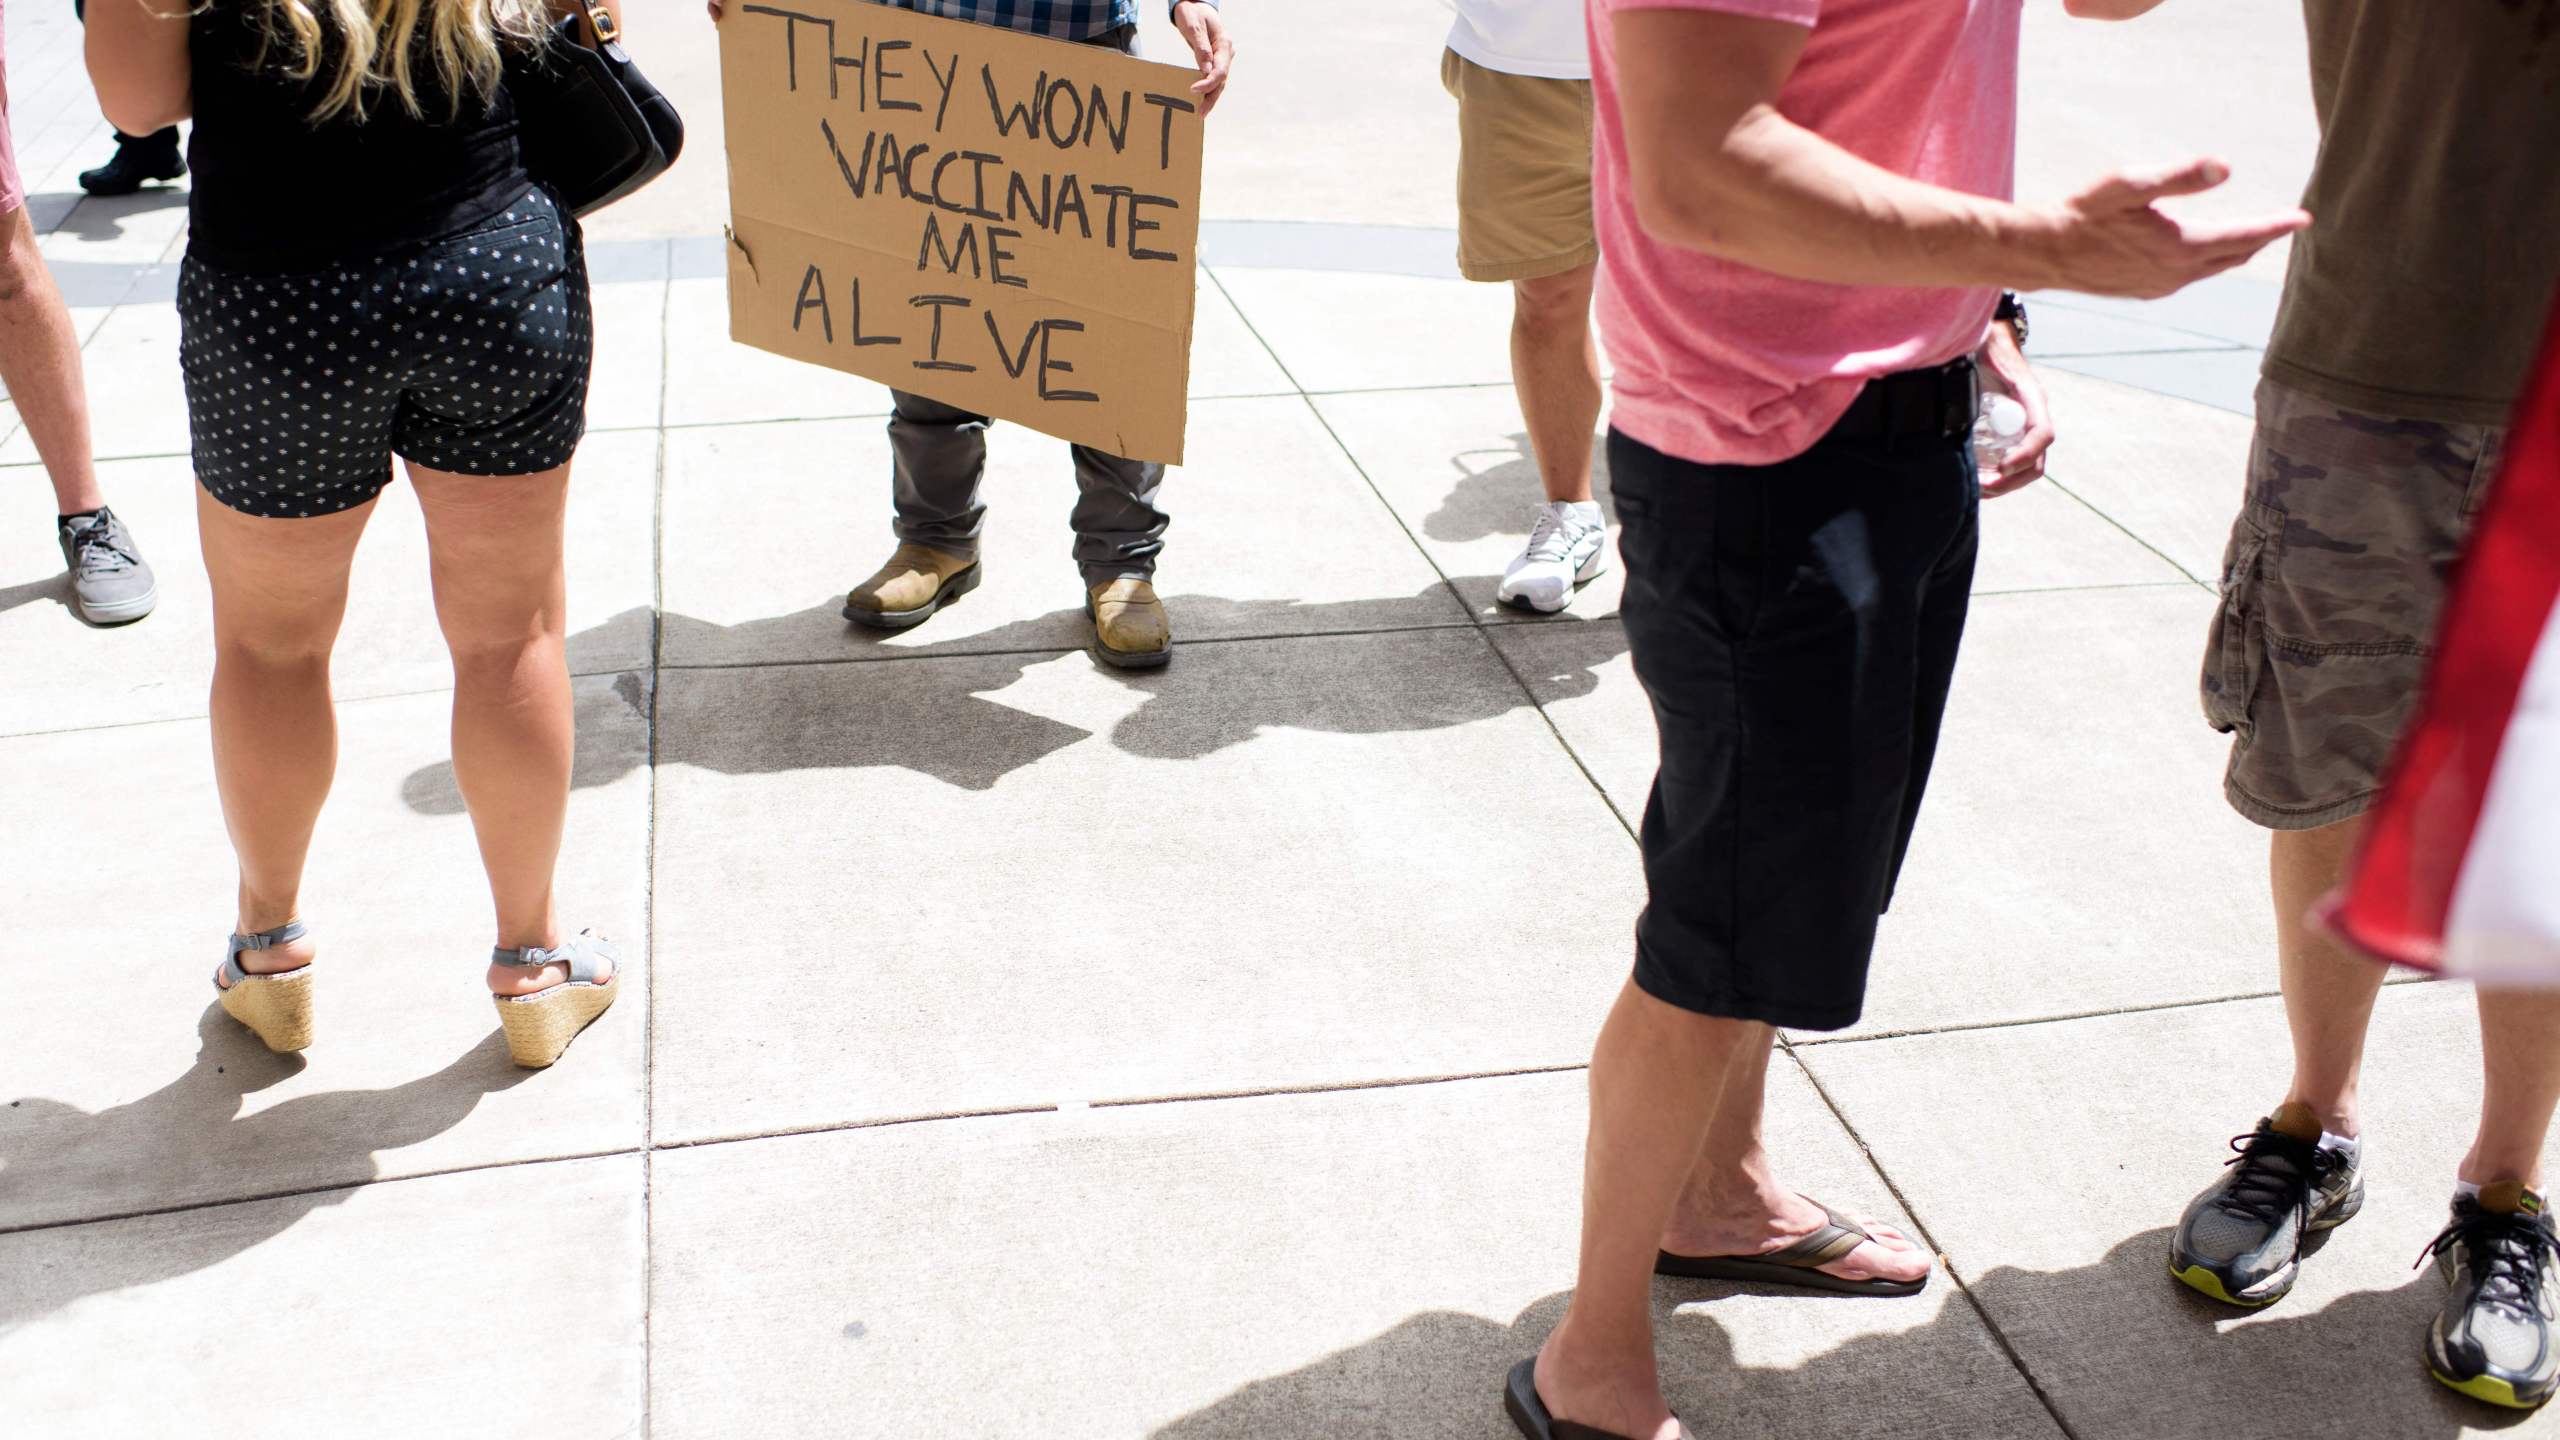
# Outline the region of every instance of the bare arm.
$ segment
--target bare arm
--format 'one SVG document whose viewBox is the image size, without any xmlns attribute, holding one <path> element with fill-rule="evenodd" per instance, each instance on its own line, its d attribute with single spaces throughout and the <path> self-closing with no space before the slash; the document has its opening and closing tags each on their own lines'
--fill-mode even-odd
<svg viewBox="0 0 2560 1440">
<path fill-rule="evenodd" d="M 188 7 L 180 0 L 97 0 L 88 13 L 83 54 L 104 114 L 118 131 L 145 136 L 187 118 L 191 112 L 191 83 L 188 44 Z"/>
<path fill-rule="evenodd" d="M 1637 9 L 1615 13 L 1610 31 L 1638 222 L 1652 238 L 1783 275 L 1835 283 L 2069 288 L 2104 294 L 2158 296 L 2243 262 L 2265 244 L 2309 222 L 2299 210 L 2234 225 L 2185 225 L 2151 208 L 2155 199 L 2210 189 L 2228 175 L 2219 161 L 2199 160 L 2169 170 L 2107 179 L 2056 207 L 2026 207 L 1929 185 L 1874 166 L 1780 114 L 1775 101 L 1811 33 L 1801 26 L 1710 11 Z"/>
</svg>

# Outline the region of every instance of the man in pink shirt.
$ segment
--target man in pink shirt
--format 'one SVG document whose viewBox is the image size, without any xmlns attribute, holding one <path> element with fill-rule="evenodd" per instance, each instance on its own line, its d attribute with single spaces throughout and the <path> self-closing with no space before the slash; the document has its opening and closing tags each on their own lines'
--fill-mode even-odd
<svg viewBox="0 0 2560 1440">
<path fill-rule="evenodd" d="M 1539 1355 L 1512 1370 L 1505 1404 L 1523 1433 L 1542 1440 L 1673 1440 L 1682 1433 L 1657 1383 L 1649 1304 L 1654 1274 L 1751 1280 L 1868 1294 L 1912 1294 L 1926 1284 L 1929 1256 L 1893 1229 L 1852 1219 L 1788 1190 L 1760 1146 L 1761 1095 L 1776 1028 L 1841 1029 L 1860 1015 L 1869 953 L 1917 814 L 1963 625 L 1977 541 L 1976 503 L 2037 479 L 2052 432 L 2020 353 L 2024 318 L 2002 286 L 2155 297 L 2232 266 L 2308 220 L 2298 211 L 2234 226 L 2184 225 L 2151 203 L 2221 183 L 2217 162 L 2106 180 L 2055 206 L 2010 204 L 2020 0 L 1590 0 L 1600 327 L 1616 365 L 1609 459 L 1626 574 L 1623 625 L 1660 728 L 1661 762 L 1640 834 L 1651 901 L 1638 923 L 1634 971 L 1601 1033 L 1593 1057 L 1579 1281 L 1568 1312 Z M 1981 363 L 2019 394 L 2032 424 L 1995 473 L 1978 476 L 1969 444 Z M 2102 13 L 2121 0 L 2066 0 L 2075 12 Z"/>
</svg>

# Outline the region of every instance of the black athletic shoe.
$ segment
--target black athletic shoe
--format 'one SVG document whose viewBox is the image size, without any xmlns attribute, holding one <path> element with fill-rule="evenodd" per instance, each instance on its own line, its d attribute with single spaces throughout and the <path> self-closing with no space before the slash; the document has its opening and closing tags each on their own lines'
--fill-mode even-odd
<svg viewBox="0 0 2560 1440">
<path fill-rule="evenodd" d="M 142 138 L 117 134 L 118 149 L 106 164 L 81 173 L 77 178 L 84 191 L 96 196 L 115 196 L 136 193 L 145 183 L 175 181 L 188 172 L 180 151 L 177 130 L 173 127 Z"/>
<path fill-rule="evenodd" d="M 2453 1202 L 2451 1222 L 2427 1251 L 2452 1289 L 2425 1338 L 2427 1359 L 2434 1378 L 2465 1395 L 2507 1408 L 2532 1409 L 2549 1400 L 2560 1381 L 2560 1351 L 2554 1343 L 2555 1304 L 2560 1304 L 2560 1239 L 2541 1197 L 2514 1180 L 2484 1186 L 2477 1198 L 2459 1197 Z"/>
<path fill-rule="evenodd" d="M 2238 1153 L 2224 1177 L 2196 1197 L 2187 1208 L 2173 1236 L 2170 1269 L 2175 1278 L 2206 1295 L 2237 1306 L 2264 1306 L 2282 1298 L 2294 1285 L 2305 1236 L 2343 1223 L 2357 1213 L 2364 1197 L 2360 1171 L 2344 1152 L 2320 1147 L 2321 1126 L 2307 1107 L 2291 1102 L 2230 1143 Z"/>
</svg>

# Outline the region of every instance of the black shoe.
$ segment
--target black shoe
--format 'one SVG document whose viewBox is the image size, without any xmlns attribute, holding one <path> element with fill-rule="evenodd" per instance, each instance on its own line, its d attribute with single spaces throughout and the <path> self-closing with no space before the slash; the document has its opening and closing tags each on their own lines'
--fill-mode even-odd
<svg viewBox="0 0 2560 1440">
<path fill-rule="evenodd" d="M 2170 1270 L 2178 1281 L 2225 1303 L 2256 1307 L 2273 1303 L 2293 1288 L 2306 1235 L 2344 1223 L 2358 1212 L 2364 1195 L 2359 1168 L 2344 1152 L 2319 1146 L 2321 1125 L 2306 1106 L 2290 1102 L 2231 1145 L 2239 1153 L 2224 1177 L 2192 1200 L 2173 1235 Z"/>
<path fill-rule="evenodd" d="M 105 165 L 80 173 L 78 183 L 90 195 L 113 196 L 135 193 L 146 183 L 174 181 L 186 175 L 187 168 L 180 153 L 177 131 L 172 127 L 143 138 L 117 133 L 118 149 Z"/>
<path fill-rule="evenodd" d="M 2509 1408 L 2532 1409 L 2549 1400 L 2560 1381 L 2560 1353 L 2554 1346 L 2555 1303 L 2560 1303 L 2560 1239 L 2541 1197 L 2514 1180 L 2485 1185 L 2476 1200 L 2467 1196 L 2454 1200 L 2451 1222 L 2427 1251 L 2452 1289 L 2425 1338 L 2430 1372 L 2443 1384 L 2471 1397 Z"/>
</svg>

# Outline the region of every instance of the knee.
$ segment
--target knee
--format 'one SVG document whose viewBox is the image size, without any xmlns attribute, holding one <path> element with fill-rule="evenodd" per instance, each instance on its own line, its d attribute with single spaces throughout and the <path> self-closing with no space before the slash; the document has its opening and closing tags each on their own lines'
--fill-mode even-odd
<svg viewBox="0 0 2560 1440">
<path fill-rule="evenodd" d="M 563 635 L 544 615 L 449 615 L 442 618 L 442 629 L 459 682 L 469 685 L 512 685 L 530 673 L 565 668 Z"/>
<path fill-rule="evenodd" d="M 1514 282 L 1515 307 L 1514 327 L 1531 334 L 1579 334 L 1587 331 L 1592 288 L 1592 268 L 1587 266 L 1559 274 Z"/>
<path fill-rule="evenodd" d="M 303 678 L 314 672 L 325 675 L 334 646 L 335 625 L 278 624 L 227 629 L 217 639 L 217 660 L 223 667 L 253 671 L 275 679 Z"/>
<path fill-rule="evenodd" d="M 0 309 L 15 310 L 35 302 L 42 293 L 43 261 L 29 236 L 23 241 L 13 230 L 0 245 Z"/>
</svg>

